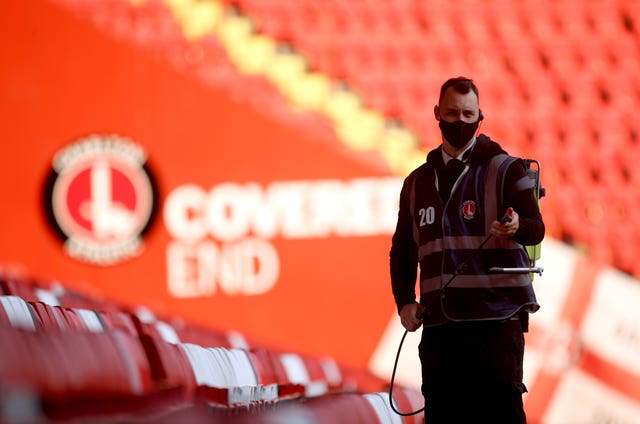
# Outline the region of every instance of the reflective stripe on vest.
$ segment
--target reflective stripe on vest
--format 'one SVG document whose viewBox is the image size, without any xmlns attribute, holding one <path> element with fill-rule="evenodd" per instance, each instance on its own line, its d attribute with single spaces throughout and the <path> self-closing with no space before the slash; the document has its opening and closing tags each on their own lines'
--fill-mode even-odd
<svg viewBox="0 0 640 424">
<path fill-rule="evenodd" d="M 482 275 L 470 275 L 458 274 L 455 279 L 448 287 L 461 288 L 482 288 L 505 287 L 524 287 L 531 284 L 531 280 L 528 274 L 522 274 L 517 276 L 525 278 L 514 278 L 514 275 L 508 274 Z M 426 290 L 423 289 L 421 284 L 421 293 L 427 293 L 438 290 L 454 275 L 452 274 L 443 274 L 445 275 L 424 280 Z"/>
</svg>

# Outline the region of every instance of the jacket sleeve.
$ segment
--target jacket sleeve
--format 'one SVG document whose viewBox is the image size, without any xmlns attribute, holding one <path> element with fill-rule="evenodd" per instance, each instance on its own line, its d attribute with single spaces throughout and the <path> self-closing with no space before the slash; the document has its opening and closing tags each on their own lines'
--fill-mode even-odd
<svg viewBox="0 0 640 424">
<path fill-rule="evenodd" d="M 400 197 L 398 217 L 397 225 L 392 240 L 392 244 L 390 252 L 390 272 L 392 289 L 398 312 L 407 304 L 416 302 L 415 288 L 417 276 L 418 256 L 417 247 L 413 239 L 413 225 L 408 196 L 407 181 L 405 180 Z"/>
<path fill-rule="evenodd" d="M 505 184 L 503 197 L 505 207 L 512 207 L 519 214 L 519 227 L 516 233 L 512 237 L 512 239 L 522 245 L 535 245 L 539 243 L 543 240 L 545 233 L 545 227 L 533 188 L 522 190 L 517 189 L 517 182 L 523 178 L 527 178 L 525 166 L 522 161 L 518 160 L 511 164 L 507 170 L 505 177 Z"/>
</svg>

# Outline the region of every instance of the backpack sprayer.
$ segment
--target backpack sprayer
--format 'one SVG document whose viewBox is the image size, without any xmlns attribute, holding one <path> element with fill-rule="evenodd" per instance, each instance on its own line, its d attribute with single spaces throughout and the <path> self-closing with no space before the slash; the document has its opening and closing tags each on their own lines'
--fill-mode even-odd
<svg viewBox="0 0 640 424">
<path fill-rule="evenodd" d="M 543 268 L 536 266 L 536 260 L 540 258 L 541 247 L 541 243 L 534 246 L 524 246 L 529 256 L 529 267 L 515 268 L 492 267 L 488 270 L 494 273 L 517 274 L 523 274 L 530 273 L 532 280 L 535 273 L 542 275 Z M 539 202 L 540 198 L 545 197 L 546 191 L 541 185 L 540 180 L 540 163 L 534 159 L 523 159 L 526 169 L 527 176 L 533 180 L 534 184 L 534 194 Z M 425 406 L 415 411 L 404 413 L 396 409 L 392 393 L 398 363 L 402 347 L 409 330 L 405 330 L 400 342 L 397 352 L 390 381 L 388 401 L 392 410 L 397 414 L 401 416 L 408 416 L 415 415 L 423 411 Z M 482 248 L 493 237 L 490 233 L 473 252 L 467 260 L 457 267 L 450 279 L 444 284 L 441 290 L 446 289 L 461 272 L 475 257 Z M 421 320 L 427 317 L 432 303 L 419 309 L 416 315 Z M 511 217 L 505 214 L 500 221 L 504 224 L 511 221 Z M 531 167 L 535 163 L 535 169 Z"/>
</svg>

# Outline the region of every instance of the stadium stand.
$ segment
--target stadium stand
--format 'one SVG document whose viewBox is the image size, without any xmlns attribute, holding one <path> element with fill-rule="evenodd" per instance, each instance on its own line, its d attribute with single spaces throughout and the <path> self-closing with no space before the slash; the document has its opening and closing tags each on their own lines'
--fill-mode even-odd
<svg viewBox="0 0 640 424">
<path fill-rule="evenodd" d="M 389 408 L 382 380 L 365 372 L 342 367 L 330 358 L 319 358 L 281 351 L 251 343 L 238 333 L 193 327 L 177 319 L 158 319 L 153 311 L 143 306 L 133 308 L 65 289 L 58 281 L 54 286 L 60 297 L 51 294 L 46 285 L 18 277 L 3 275 L 0 279 L 0 335 L 4 347 L 0 351 L 0 415 L 1 422 L 44 422 L 98 420 L 102 422 L 171 422 L 178 417 L 193 422 L 221 422 L 233 418 L 234 422 L 277 422 L 285 417 L 302 414 L 317 423 L 329 423 L 349 416 L 349 422 L 402 422 Z M 403 408 L 415 408 L 422 396 L 415 390 L 398 385 L 395 400 Z M 77 306 L 81 298 L 84 305 L 103 305 L 92 309 L 65 306 L 65 298 Z M 170 322 L 180 323 L 175 328 Z"/>
<path fill-rule="evenodd" d="M 487 119 L 486 132 L 494 135 L 512 153 L 541 160 L 547 196 L 542 206 L 549 235 L 584 251 L 596 262 L 640 277 L 637 240 L 640 236 L 639 187 L 640 121 L 633 114 L 640 104 L 640 83 L 635 75 L 640 67 L 640 8 L 636 1 L 570 0 L 562 2 L 496 0 L 485 2 L 440 0 L 419 2 L 256 0 L 197 1 L 187 0 L 55 0 L 114 36 L 152 50 L 184 70 L 251 102 L 279 119 L 344 145 L 359 158 L 365 153 L 377 154 L 394 174 L 404 175 L 424 160 L 425 150 L 439 143 L 430 113 L 440 82 L 456 73 L 476 78 L 481 90 L 481 103 Z M 102 415 L 102 419 L 152 421 L 141 416 L 149 404 L 168 397 L 173 401 L 161 408 L 155 403 L 153 422 L 190 418 L 216 420 L 232 415 L 239 420 L 259 408 L 264 416 L 296 417 L 319 422 L 334 422 L 336 416 L 348 422 L 397 422 L 373 388 L 383 382 L 353 370 L 346 370 L 324 359 L 308 358 L 255 345 L 235 333 L 211 331 L 65 289 L 60 283 L 38 285 L 5 275 L 0 283 L 0 337 L 8 341 L 0 352 L 0 398 L 25 397 L 26 411 L 13 412 L 4 401 L 0 410 L 3 419 L 15 414 L 34 420 Z M 414 409 L 418 403 L 413 392 L 396 389 L 401 409 Z M 72 403 L 76 416 L 64 415 Z"/>
</svg>

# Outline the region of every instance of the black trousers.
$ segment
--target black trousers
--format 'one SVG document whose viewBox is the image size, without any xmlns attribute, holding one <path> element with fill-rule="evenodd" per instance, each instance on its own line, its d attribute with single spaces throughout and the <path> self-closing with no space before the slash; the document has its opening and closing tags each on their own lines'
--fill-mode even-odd
<svg viewBox="0 0 640 424">
<path fill-rule="evenodd" d="M 527 423 L 523 407 L 522 396 L 526 389 L 523 383 L 524 325 L 520 320 L 501 321 L 450 322 L 440 326 L 424 328 L 419 350 L 422 367 L 422 392 L 425 399 L 425 423 L 430 424 L 484 423 L 501 424 L 516 424 Z"/>
</svg>

